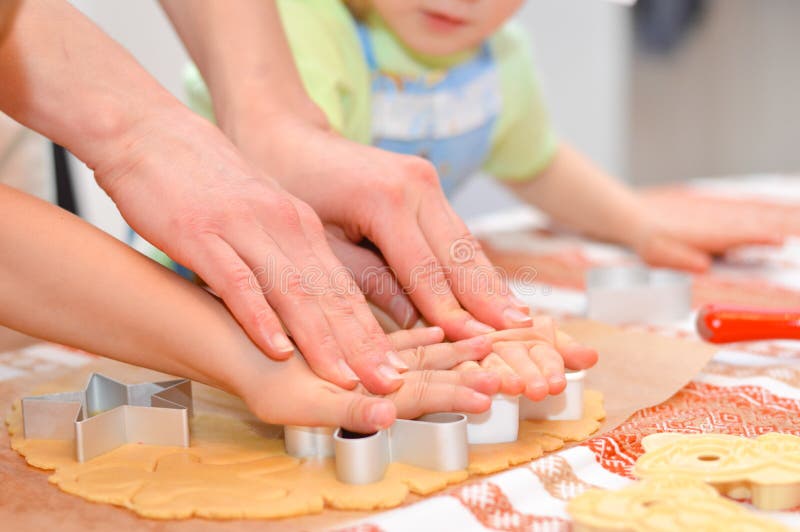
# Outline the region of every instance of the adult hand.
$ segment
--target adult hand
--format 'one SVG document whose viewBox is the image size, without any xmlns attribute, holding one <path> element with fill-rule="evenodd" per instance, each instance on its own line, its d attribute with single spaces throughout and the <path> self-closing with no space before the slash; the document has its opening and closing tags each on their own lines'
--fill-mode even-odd
<svg viewBox="0 0 800 532">
<path fill-rule="evenodd" d="M 351 277 L 341 272 L 341 265 L 328 246 L 322 224 L 309 206 L 286 193 L 277 183 L 247 165 L 223 135 L 212 125 L 181 108 L 145 117 L 124 133 L 116 149 L 108 152 L 95 169 L 97 178 L 133 228 L 174 259 L 197 273 L 224 301 L 252 339 L 268 356 L 280 361 L 293 355 L 293 346 L 282 329 L 284 324 L 316 375 L 344 388 L 352 388 L 360 381 L 373 393 L 386 393 L 396 390 L 402 382 L 397 369 L 404 368 Z"/>
<path fill-rule="evenodd" d="M 358 243 L 365 238 L 374 243 L 393 270 L 405 291 L 427 321 L 444 329 L 450 339 L 460 339 L 490 332 L 495 328 L 523 327 L 532 324 L 525 305 L 512 295 L 505 282 L 481 250 L 479 244 L 450 206 L 440 186 L 434 167 L 423 159 L 391 153 L 351 142 L 308 120 L 287 116 L 260 117 L 256 111 L 229 124 L 226 130 L 251 163 L 279 179 L 282 185 L 312 206 L 324 222 L 337 225 L 351 242 Z"/>
<path fill-rule="evenodd" d="M 321 222 L 308 205 L 290 196 L 274 181 L 249 166 L 220 131 L 185 108 L 138 65 L 133 58 L 64 0 L 42 0 L 18 3 L 13 22 L 0 43 L 0 110 L 63 145 L 94 170 L 97 179 L 134 229 L 177 261 L 194 270 L 221 296 L 252 339 L 266 354 L 279 360 L 291 356 L 294 348 L 282 329 L 282 321 L 317 374 L 341 386 L 353 388 L 360 379 L 371 392 L 388 393 L 402 384 L 393 362 L 403 366 L 350 277 L 332 273 L 340 265 L 327 244 Z M 211 1 L 224 11 L 236 8 Z M 276 10 L 274 3 L 260 3 L 264 7 Z M 288 51 L 282 56 L 291 64 Z"/>
<path fill-rule="evenodd" d="M 488 333 L 491 329 L 526 326 L 531 323 L 523 303 L 514 299 L 462 221 L 456 216 L 443 194 L 433 167 L 421 158 L 397 155 L 345 140 L 329 131 L 326 118 L 305 92 L 282 31 L 278 10 L 273 2 L 221 2 L 197 0 L 190 5 L 176 0 L 161 0 L 209 87 L 217 122 L 255 167 L 278 180 L 289 192 L 311 205 L 324 222 L 341 227 L 350 241 L 358 244 L 365 238 L 375 244 L 422 315 L 432 324 L 441 326 L 452 340 Z M 236 52 L 246 48 L 247 55 Z"/>
<path fill-rule="evenodd" d="M 336 256 L 355 280 L 358 286 L 369 302 L 387 314 L 394 322 L 394 326 L 398 326 L 403 329 L 407 329 L 414 325 L 419 319 L 419 315 L 410 299 L 404 292 L 392 271 L 377 252 L 364 245 L 355 244 L 349 240 L 341 229 L 335 226 L 325 226 L 329 245 Z"/>
</svg>

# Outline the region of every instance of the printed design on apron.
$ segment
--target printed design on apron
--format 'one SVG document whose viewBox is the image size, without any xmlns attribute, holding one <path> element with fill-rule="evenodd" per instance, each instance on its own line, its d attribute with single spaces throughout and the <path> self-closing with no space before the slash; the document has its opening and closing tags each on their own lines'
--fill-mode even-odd
<svg viewBox="0 0 800 532">
<path fill-rule="evenodd" d="M 359 24 L 358 33 L 372 78 L 372 145 L 393 152 L 424 157 L 436 166 L 445 193 L 450 196 L 464 180 L 480 170 L 490 151 L 492 131 L 502 107 L 499 75 L 489 47 L 486 43 L 474 58 L 441 74 L 415 77 L 401 76 L 381 71 L 377 63 L 368 27 Z"/>
</svg>

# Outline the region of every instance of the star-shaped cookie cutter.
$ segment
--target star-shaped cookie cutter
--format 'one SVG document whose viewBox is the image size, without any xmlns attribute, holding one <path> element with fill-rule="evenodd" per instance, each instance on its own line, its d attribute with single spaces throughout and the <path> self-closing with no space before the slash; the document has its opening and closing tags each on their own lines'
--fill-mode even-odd
<svg viewBox="0 0 800 532">
<path fill-rule="evenodd" d="M 92 373 L 84 390 L 27 397 L 21 400 L 25 439 L 41 439 L 74 440 L 77 461 L 84 462 L 127 443 L 138 443 L 189 447 L 189 418 L 192 413 L 192 394 L 191 381 L 184 379 L 136 384 L 125 384 L 100 374 Z"/>
<path fill-rule="evenodd" d="M 426 415 L 413 420 L 398 419 L 390 428 L 368 435 L 353 433 L 340 428 L 284 426 L 284 442 L 287 453 L 297 458 L 335 458 L 336 479 L 349 484 L 367 484 L 380 481 L 390 463 L 399 462 L 418 467 L 440 471 L 464 470 L 468 467 L 469 444 L 510 442 L 517 439 L 520 420 L 575 420 L 583 418 L 583 398 L 585 371 L 567 372 L 567 386 L 561 394 L 536 402 L 523 398 L 500 395 L 493 397 L 491 408 L 482 414 L 439 413 Z"/>
</svg>

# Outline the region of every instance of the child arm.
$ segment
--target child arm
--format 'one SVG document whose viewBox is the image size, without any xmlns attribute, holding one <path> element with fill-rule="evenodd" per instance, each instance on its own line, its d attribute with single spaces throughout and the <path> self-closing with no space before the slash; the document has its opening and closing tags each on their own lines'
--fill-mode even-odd
<svg viewBox="0 0 800 532">
<path fill-rule="evenodd" d="M 506 182 L 510 189 L 526 202 L 538 206 L 557 222 L 595 238 L 611 241 L 630 247 L 645 261 L 652 265 L 678 268 L 693 271 L 704 271 L 710 266 L 711 256 L 735 247 L 748 244 L 775 244 L 780 242 L 772 235 L 764 233 L 744 233 L 727 228 L 705 227 L 688 227 L 668 218 L 658 218 L 650 213 L 633 190 L 601 170 L 573 148 L 562 143 L 546 168 L 530 180 L 519 182 Z"/>
<path fill-rule="evenodd" d="M 356 431 L 369 432 L 390 425 L 396 415 L 411 417 L 433 411 L 482 411 L 489 407 L 488 394 L 496 392 L 498 379 L 489 372 L 476 372 L 467 376 L 437 369 L 481 357 L 492 347 L 489 343 L 472 344 L 432 345 L 408 350 L 409 344 L 436 342 L 443 337 L 441 330 L 416 332 L 414 338 L 394 339 L 400 355 L 412 370 L 404 374 L 404 385 L 385 399 L 366 395 L 361 387 L 354 391 L 344 390 L 317 377 L 298 354 L 285 361 L 275 361 L 265 356 L 251 341 L 222 304 L 211 295 L 65 211 L 0 184 L 0 250 L 0 323 L 31 335 L 164 372 L 194 379 L 241 396 L 257 416 L 270 423 L 312 425 L 341 425 Z"/>
</svg>

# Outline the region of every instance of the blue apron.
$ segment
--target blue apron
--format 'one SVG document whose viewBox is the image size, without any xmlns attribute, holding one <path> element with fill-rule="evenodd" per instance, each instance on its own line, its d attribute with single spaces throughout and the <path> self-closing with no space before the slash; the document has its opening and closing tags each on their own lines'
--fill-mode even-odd
<svg viewBox="0 0 800 532">
<path fill-rule="evenodd" d="M 400 77 L 382 72 L 378 66 L 368 28 L 359 24 L 358 32 L 362 47 L 372 78 L 372 145 L 393 152 L 423 157 L 436 166 L 445 193 L 449 196 L 469 177 L 480 170 L 490 151 L 492 131 L 501 110 L 501 93 L 498 73 L 488 45 L 484 44 L 475 57 L 446 71 L 440 79 L 434 80 L 423 77 Z"/>
</svg>

